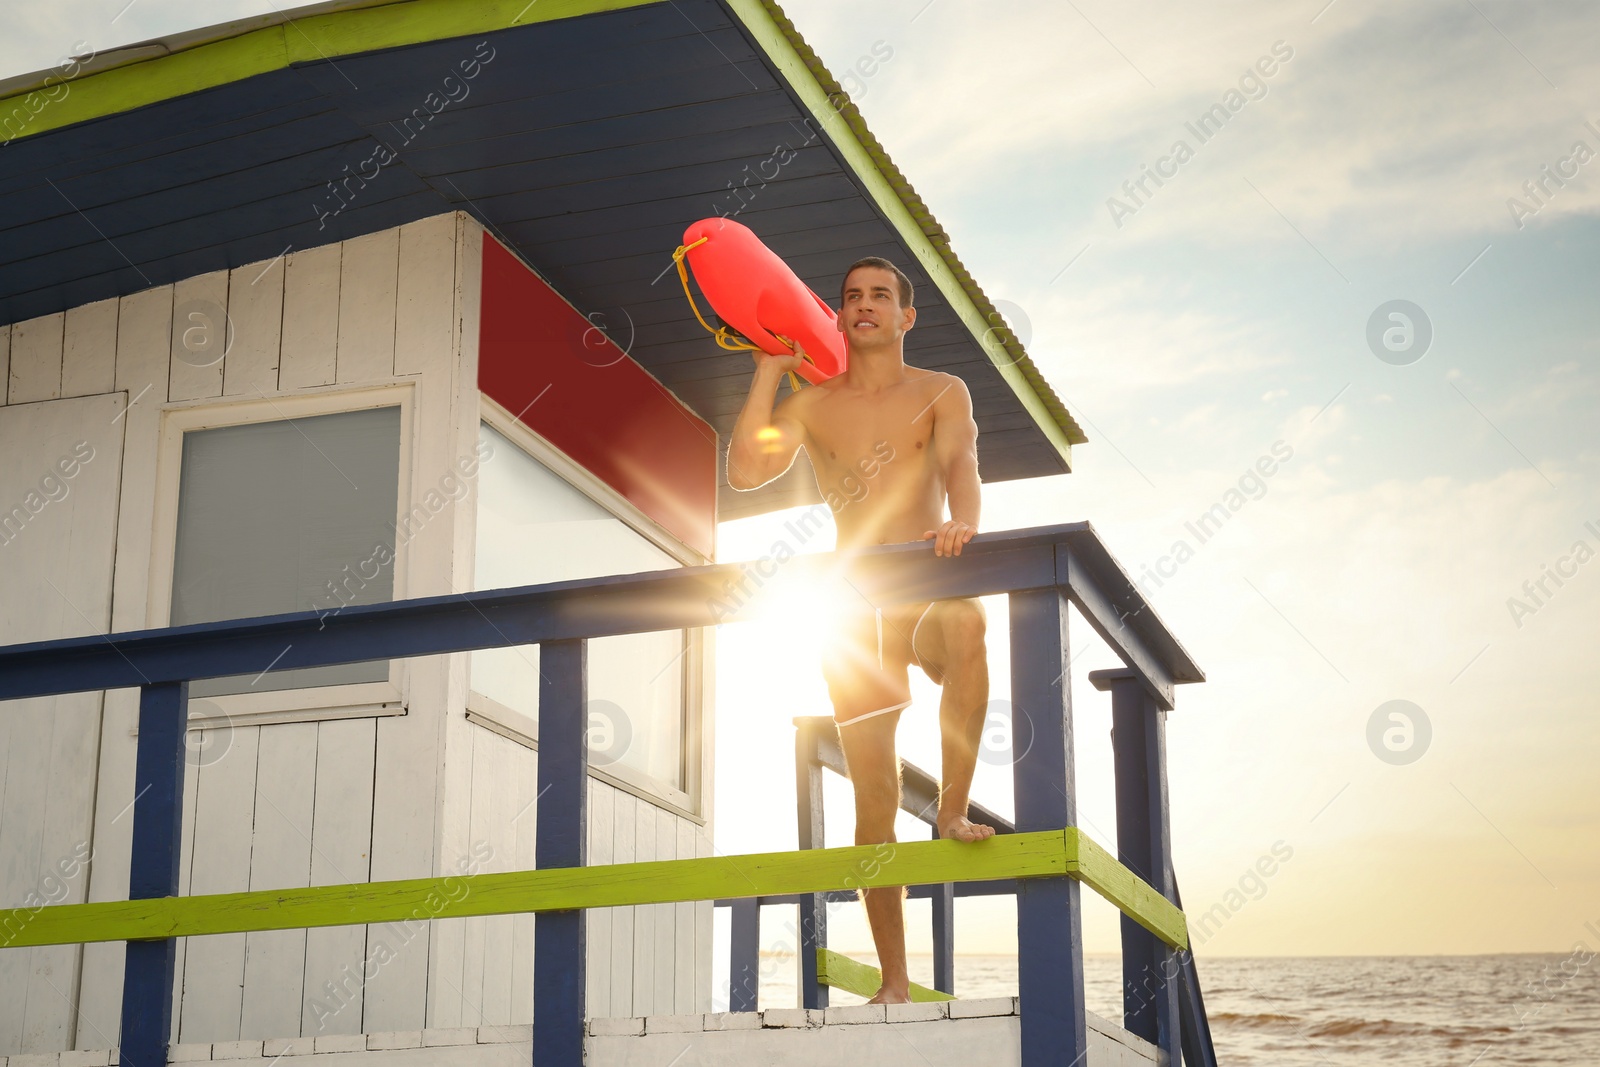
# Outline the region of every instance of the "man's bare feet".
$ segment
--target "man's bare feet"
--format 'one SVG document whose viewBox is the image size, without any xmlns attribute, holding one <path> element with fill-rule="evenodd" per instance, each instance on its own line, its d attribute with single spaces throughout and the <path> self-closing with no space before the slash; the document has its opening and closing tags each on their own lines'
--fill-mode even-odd
<svg viewBox="0 0 1600 1067">
<path fill-rule="evenodd" d="M 909 988 L 902 990 L 898 989 L 892 990 L 884 985 L 867 1003 L 872 1004 L 897 1004 L 910 1003 Z"/>
<path fill-rule="evenodd" d="M 971 842 L 982 841 L 994 835 L 994 829 L 988 825 L 973 823 L 965 815 L 953 813 L 947 814 L 941 813 L 937 818 L 937 828 L 941 839 Z"/>
</svg>

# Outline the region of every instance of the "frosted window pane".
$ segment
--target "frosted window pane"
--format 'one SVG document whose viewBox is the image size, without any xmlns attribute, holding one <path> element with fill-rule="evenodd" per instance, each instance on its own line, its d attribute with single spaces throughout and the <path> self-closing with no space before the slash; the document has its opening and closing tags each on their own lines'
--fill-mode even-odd
<svg viewBox="0 0 1600 1067">
<path fill-rule="evenodd" d="M 485 424 L 479 435 L 489 454 L 479 471 L 475 588 L 492 589 L 679 567 L 680 563 Z M 589 642 L 590 760 L 597 767 L 615 761 L 682 789 L 684 631 L 597 638 Z M 537 719 L 538 646 L 477 651 L 471 654 L 471 686 L 475 691 Z"/>
<path fill-rule="evenodd" d="M 393 600 L 392 554 L 398 494 L 400 409 L 384 408 L 191 431 L 184 434 L 170 623 L 180 625 Z M 191 696 L 275 690 L 387 679 L 388 661 L 202 680 L 191 684 Z"/>
</svg>

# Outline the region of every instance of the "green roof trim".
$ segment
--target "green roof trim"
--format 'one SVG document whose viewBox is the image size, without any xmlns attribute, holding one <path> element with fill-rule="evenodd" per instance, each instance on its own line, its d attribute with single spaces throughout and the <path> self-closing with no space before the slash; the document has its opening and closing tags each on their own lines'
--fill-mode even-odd
<svg viewBox="0 0 1600 1067">
<path fill-rule="evenodd" d="M 308 62 L 653 4 L 661 0 L 408 0 L 375 4 L 367 0 L 337 0 L 292 17 L 285 12 L 115 50 L 90 60 L 76 77 L 64 78 L 58 69 L 9 80 L 18 90 L 0 99 L 0 145 Z M 1071 470 L 1071 445 L 1085 443 L 1086 436 L 952 248 L 946 233 L 867 127 L 858 109 L 773 0 L 725 0 L 802 104 L 823 127 L 878 206 Z"/>
<path fill-rule="evenodd" d="M 805 106 L 846 156 L 846 163 L 864 181 L 877 204 L 912 249 L 922 265 L 1039 426 L 1056 447 L 1070 471 L 1072 445 L 1087 442 L 1086 436 L 1010 329 L 1003 328 L 1004 319 L 951 248 L 947 234 L 868 128 L 856 106 L 773 0 L 726 0 L 789 82 Z"/>
</svg>

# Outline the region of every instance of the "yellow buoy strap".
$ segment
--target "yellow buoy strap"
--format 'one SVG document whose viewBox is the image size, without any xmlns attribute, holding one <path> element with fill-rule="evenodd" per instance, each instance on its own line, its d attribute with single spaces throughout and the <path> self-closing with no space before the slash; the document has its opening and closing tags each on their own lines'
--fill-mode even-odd
<svg viewBox="0 0 1600 1067">
<path fill-rule="evenodd" d="M 763 351 L 760 347 L 725 326 L 713 328 L 701 313 L 690 288 L 686 258 L 688 251 L 708 241 L 710 237 L 703 237 L 688 246 L 679 246 L 672 255 L 686 298 L 697 320 L 713 337 L 718 346 L 729 351 Z M 801 380 L 791 371 L 788 375 L 792 391 L 798 392 L 801 387 Z M 814 362 L 808 354 L 802 352 L 802 358 L 808 362 Z"/>
</svg>

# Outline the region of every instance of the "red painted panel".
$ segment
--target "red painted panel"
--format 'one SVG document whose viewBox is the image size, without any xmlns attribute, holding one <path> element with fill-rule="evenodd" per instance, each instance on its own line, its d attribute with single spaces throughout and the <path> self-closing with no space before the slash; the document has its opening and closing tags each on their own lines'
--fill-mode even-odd
<svg viewBox="0 0 1600 1067">
<path fill-rule="evenodd" d="M 528 426 L 692 547 L 709 556 L 712 552 L 716 502 L 718 450 L 715 431 L 494 239 L 484 235 L 478 387 Z"/>
</svg>

